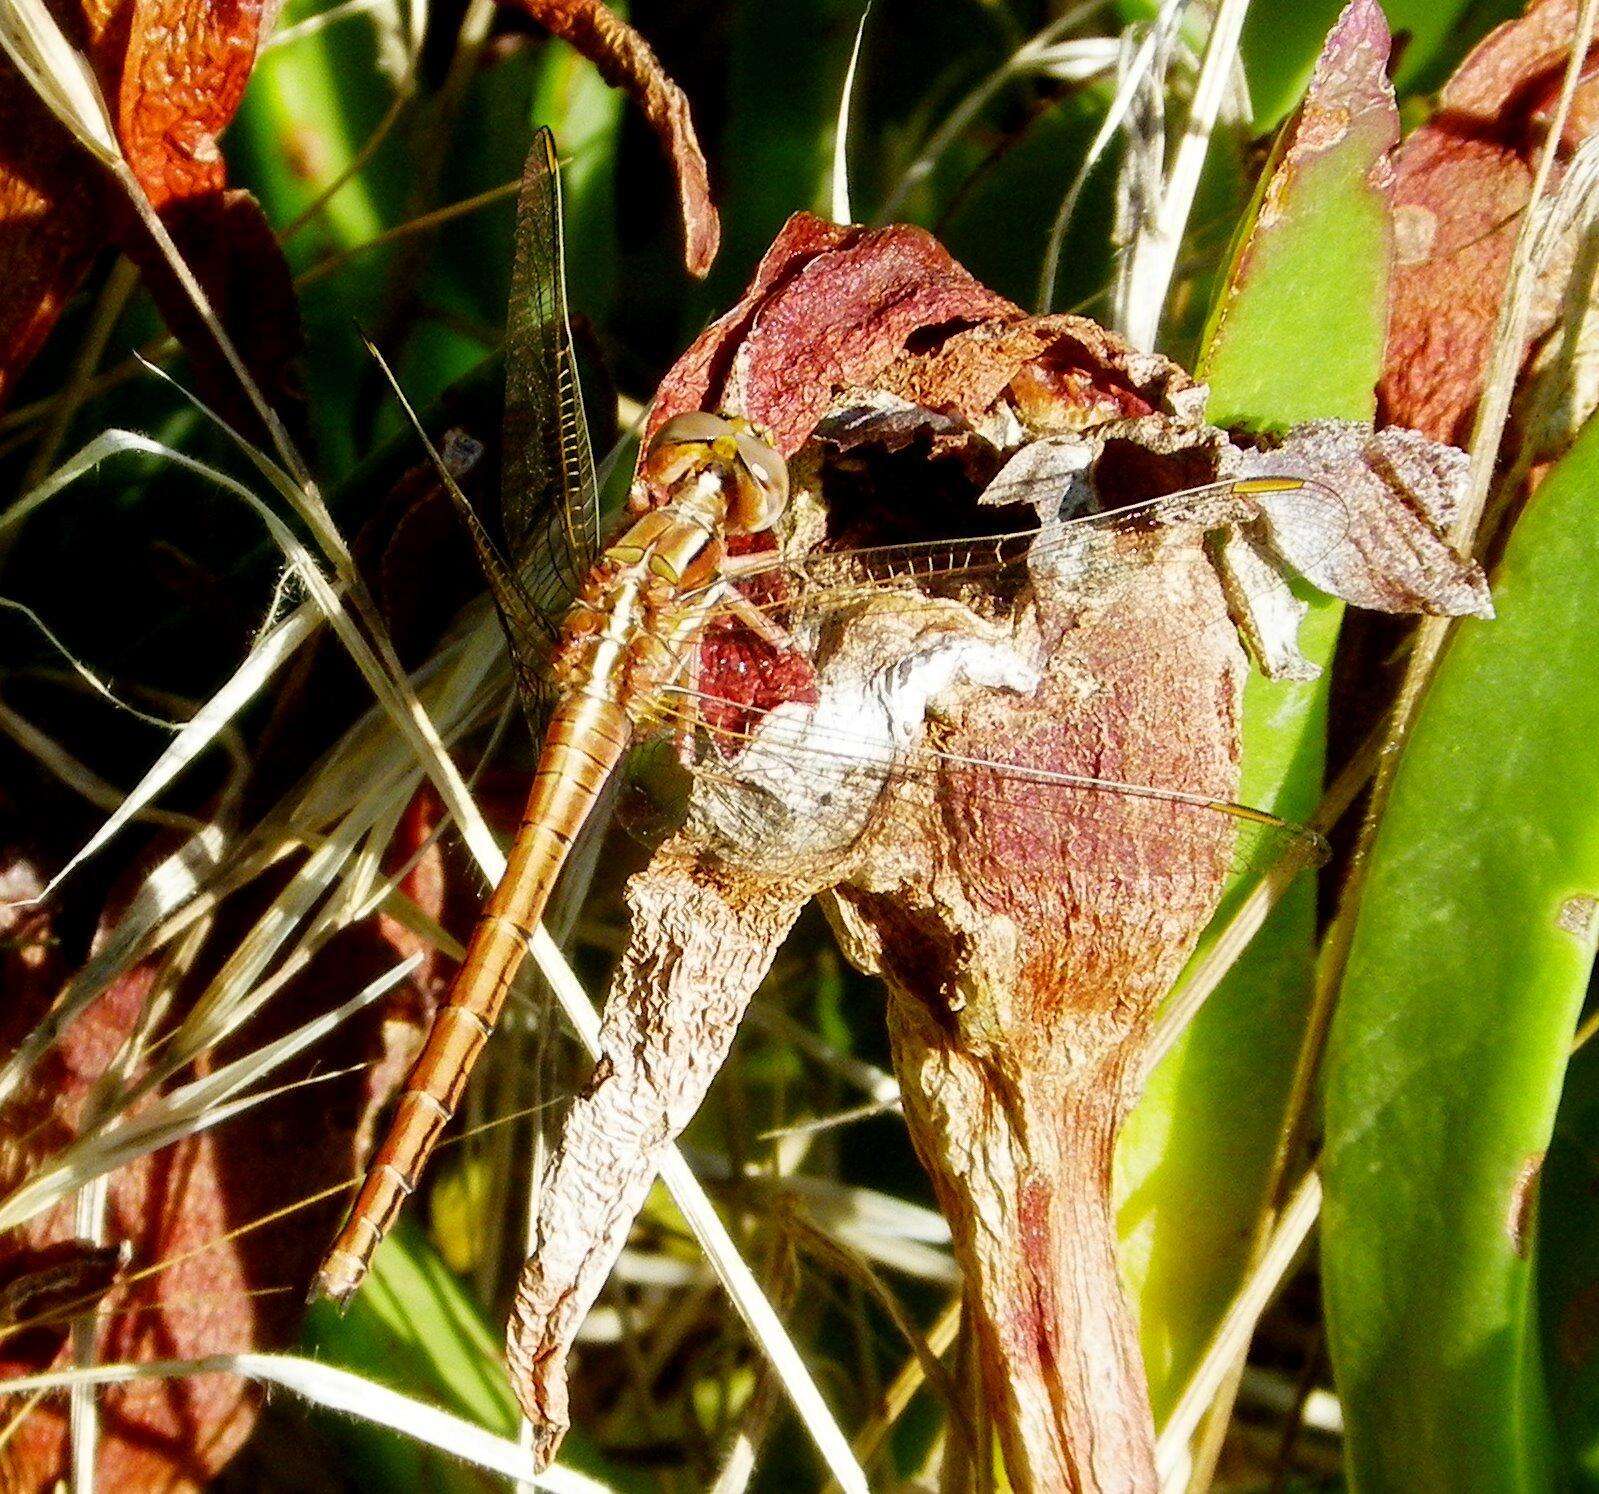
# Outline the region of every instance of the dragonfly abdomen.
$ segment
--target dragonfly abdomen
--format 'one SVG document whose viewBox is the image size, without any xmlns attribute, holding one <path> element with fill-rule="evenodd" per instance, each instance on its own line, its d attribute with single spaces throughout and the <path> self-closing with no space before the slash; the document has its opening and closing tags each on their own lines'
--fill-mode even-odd
<svg viewBox="0 0 1599 1494">
<path fill-rule="evenodd" d="M 477 925 L 446 1003 L 438 1011 L 396 1107 L 395 1117 L 368 1170 L 362 1189 L 318 1276 L 317 1290 L 342 1304 L 358 1289 L 382 1240 L 410 1192 L 456 1108 L 472 1068 L 504 1004 L 571 845 L 628 745 L 631 729 L 626 713 L 616 701 L 576 694 L 561 702 L 549 727 L 524 814 L 507 859 L 507 868 Z"/>
</svg>

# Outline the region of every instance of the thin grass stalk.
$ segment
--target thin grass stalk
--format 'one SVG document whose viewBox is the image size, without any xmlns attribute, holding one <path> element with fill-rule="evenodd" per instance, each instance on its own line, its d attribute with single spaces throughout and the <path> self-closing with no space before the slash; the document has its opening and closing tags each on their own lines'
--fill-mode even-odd
<svg viewBox="0 0 1599 1494">
<path fill-rule="evenodd" d="M 1035 309 L 1042 315 L 1050 311 L 1066 234 L 1078 201 L 1092 171 L 1129 114 L 1146 75 L 1165 51 L 1165 44 L 1180 19 L 1185 0 L 1165 0 L 1144 35 L 1077 172 L 1060 204 L 1048 235 L 1040 271 Z"/>
<path fill-rule="evenodd" d="M 258 50 L 258 58 L 318 34 L 347 19 L 390 8 L 390 0 L 340 0 L 336 4 L 287 26 L 277 26 Z"/>
<path fill-rule="evenodd" d="M 834 222 L 844 226 L 853 221 L 848 173 L 848 135 L 857 74 L 867 21 L 870 14 L 871 0 L 864 1 L 841 91 L 835 126 L 831 165 L 831 215 Z"/>
<path fill-rule="evenodd" d="M 1263 1251 L 1225 1313 L 1159 1437 L 1157 1445 L 1157 1466 L 1164 1490 L 1181 1464 L 1197 1427 L 1248 1345 L 1256 1324 L 1278 1290 L 1305 1243 L 1319 1215 L 1322 1194 L 1318 1173 L 1312 1168 L 1297 1185 Z"/>
<path fill-rule="evenodd" d="M 1155 203 L 1153 220 L 1143 225 L 1132 249 L 1126 336 L 1137 349 L 1152 350 L 1214 127 L 1231 83 L 1249 0 L 1221 0 L 1216 9 L 1185 127 L 1164 185 Z"/>
<path fill-rule="evenodd" d="M 1162 1008 L 1152 1028 L 1144 1069 L 1145 1079 L 1166 1056 L 1248 946 L 1271 911 L 1308 866 L 1309 847 L 1296 841 L 1263 871 L 1258 881 L 1241 899 L 1216 932 L 1208 948 Z M 1382 749 L 1383 728 L 1380 724 L 1350 759 L 1323 796 L 1309 826 L 1325 836 L 1347 812 L 1371 778 Z"/>
<path fill-rule="evenodd" d="M 179 732 L 194 715 L 193 702 L 185 700 L 180 703 L 181 718 L 165 716 L 146 711 L 119 696 L 76 655 L 33 608 L 12 598 L 0 596 L 0 609 L 14 612 L 25 618 L 68 665 L 75 683 L 81 683 L 117 709 L 146 724 L 167 732 Z M 7 671 L 10 676 L 50 680 L 59 680 L 62 676 L 45 669 Z"/>
<path fill-rule="evenodd" d="M 610 1494 L 605 1484 L 560 1466 L 535 1475 L 517 1444 L 462 1419 L 345 1370 L 298 1356 L 240 1352 L 194 1359 L 101 1365 L 88 1369 L 71 1368 L 0 1381 L 5 1394 L 59 1391 L 77 1384 L 110 1385 L 211 1374 L 235 1375 L 288 1390 L 315 1405 L 389 1428 L 496 1474 L 525 1481 L 552 1494 Z"/>
<path fill-rule="evenodd" d="M 138 281 L 137 271 L 129 259 L 119 256 L 99 294 L 89 326 L 76 353 L 65 384 L 52 398 L 52 414 L 21 481 L 24 492 L 48 474 L 74 418 L 88 397 L 90 387 L 115 327 Z"/>
<path fill-rule="evenodd" d="M 414 95 L 414 76 L 406 78 L 374 128 L 345 165 L 285 227 L 277 236 L 281 245 L 287 245 L 324 212 L 330 202 L 364 170 L 403 116 Z M 299 288 L 302 279 L 296 278 L 295 285 Z"/>
<path fill-rule="evenodd" d="M 873 220 L 880 223 L 898 215 L 907 197 L 929 175 L 940 158 L 986 106 L 1008 83 L 1035 70 L 1049 45 L 1088 19 L 1107 0 L 1086 0 L 1056 18 L 1020 46 L 954 107 L 900 176 Z"/>
</svg>

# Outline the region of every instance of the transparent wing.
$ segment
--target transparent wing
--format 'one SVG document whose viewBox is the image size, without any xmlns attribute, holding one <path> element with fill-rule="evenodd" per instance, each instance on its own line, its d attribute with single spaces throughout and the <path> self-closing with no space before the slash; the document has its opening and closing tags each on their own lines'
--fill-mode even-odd
<svg viewBox="0 0 1599 1494">
<path fill-rule="evenodd" d="M 502 512 L 506 549 L 534 604 L 548 616 L 559 613 L 587 575 L 599 547 L 599 521 L 597 484 L 568 322 L 559 173 L 553 138 L 547 129 L 538 130 L 527 160 L 517 207 L 514 256 L 505 348 L 506 385 L 503 442 Z"/>
<path fill-rule="evenodd" d="M 762 555 L 734 558 L 727 571 L 744 597 L 712 607 L 713 614 L 745 611 L 746 602 L 775 615 L 799 605 L 812 610 L 837 608 L 913 585 L 921 595 L 958 593 L 963 586 L 981 584 L 999 593 L 1046 570 L 1058 571 L 1080 594 L 1090 595 L 1116 574 L 1131 575 L 1138 566 L 1137 540 L 1161 530 L 1214 530 L 1259 522 L 1258 495 L 1268 494 L 1279 517 L 1292 508 L 1291 520 L 1301 533 L 1314 533 L 1327 554 L 1346 542 L 1352 521 L 1344 500 L 1334 490 L 1303 478 L 1219 481 L 1110 511 L 1065 519 L 1053 525 L 990 535 L 833 551 L 821 549 L 796 559 Z"/>
<path fill-rule="evenodd" d="M 701 686 L 726 697 L 748 692 L 747 706 L 765 707 L 784 699 L 786 650 L 805 655 L 833 618 L 866 604 L 877 612 L 924 608 L 929 597 L 954 599 L 987 616 L 1002 615 L 1024 598 L 1046 596 L 1061 627 L 1076 625 L 1075 605 L 1104 606 L 1123 588 L 1165 585 L 1154 564 L 1163 553 L 1150 537 L 1165 535 L 1217 535 L 1210 551 L 1225 605 L 1173 606 L 1162 613 L 1160 629 L 1118 637 L 1115 654 L 1124 664 L 1219 630 L 1242 636 L 1257 653 L 1261 623 L 1291 641 L 1302 608 L 1283 572 L 1261 561 L 1245 567 L 1227 536 L 1240 527 L 1269 552 L 1270 536 L 1260 518 L 1259 495 L 1266 491 L 1277 517 L 1329 553 L 1346 543 L 1352 520 L 1343 498 L 1329 488 L 1296 479 L 1253 479 L 1207 485 L 1111 512 L 1083 516 L 1042 528 L 971 538 L 839 551 L 820 550 L 794 560 L 762 555 L 738 557 L 729 563 L 734 592 L 705 592 Z"/>
<path fill-rule="evenodd" d="M 488 532 L 478 512 L 461 487 L 461 478 L 481 453 L 480 444 L 455 432 L 450 432 L 443 455 L 438 451 L 384 356 L 369 339 L 365 344 L 386 378 L 407 420 L 411 423 L 440 482 L 468 531 L 506 636 L 519 696 L 530 721 L 537 727 L 547 714 L 549 694 L 545 664 L 557 632 L 548 615 L 538 606 L 492 536 Z"/>
<path fill-rule="evenodd" d="M 679 743 L 698 743 L 686 763 L 715 829 L 726 833 L 740 855 L 794 862 L 838 857 L 871 822 L 928 803 L 975 805 L 988 830 L 1007 822 L 1030 843 L 1045 835 L 1078 865 L 1113 844 L 1127 863 L 1173 869 L 1222 866 L 1237 872 L 1292 851 L 1301 863 L 1317 860 L 1322 843 L 1312 832 L 1182 783 L 1108 777 L 1099 745 L 1072 748 L 1071 730 L 1027 729 L 1005 745 L 1031 762 L 955 750 L 936 725 L 912 750 L 891 745 L 895 727 L 856 719 L 853 705 L 836 714 L 805 709 L 818 680 L 812 661 L 861 606 L 877 619 L 902 608 L 927 613 L 930 598 L 945 596 L 984 616 L 1003 617 L 1053 570 L 1060 594 L 1113 604 L 1082 636 L 1083 668 L 1108 667 L 1111 679 L 1136 681 L 1158 651 L 1174 652 L 1154 673 L 1180 679 L 1186 667 L 1213 667 L 1214 654 L 1194 647 L 1198 630 L 1236 628 L 1229 609 L 1293 600 L 1282 578 L 1265 567 L 1248 582 L 1281 598 L 1210 593 L 1203 606 L 1186 607 L 1181 593 L 1151 611 L 1145 604 L 1115 611 L 1117 596 L 1140 596 L 1190 574 L 1195 551 L 1170 571 L 1148 568 L 1151 556 L 1166 553 L 1147 541 L 1188 525 L 1189 540 L 1258 519 L 1258 497 L 1306 506 L 1293 522 L 1337 545 L 1347 532 L 1350 516 L 1337 494 L 1313 484 L 1262 479 L 1215 484 L 1040 529 L 971 539 L 814 554 L 797 561 L 761 558 L 736 561 L 739 595 L 727 600 L 706 594 L 706 623 L 694 666 L 670 693 L 661 715 Z"/>
<path fill-rule="evenodd" d="M 562 615 L 593 564 L 599 542 L 597 485 L 567 318 L 559 177 L 552 135 L 541 128 L 529 152 L 519 198 L 505 353 L 506 385 L 499 515 L 482 511 L 460 487 L 459 442 L 438 455 L 391 375 L 390 381 L 419 434 L 472 541 L 505 632 L 522 703 L 536 728 L 548 711 L 547 658 Z"/>
<path fill-rule="evenodd" d="M 1078 867 L 1102 865 L 1187 880 L 1197 875 L 1248 875 L 1289 856 L 1304 867 L 1324 861 L 1327 847 L 1319 834 L 1257 809 L 1176 786 L 1130 783 L 1020 760 L 946 750 L 926 742 L 901 748 L 811 720 L 740 726 L 737 714 L 717 714 L 732 703 L 680 689 L 663 710 L 670 735 L 646 746 L 643 773 L 666 826 L 691 813 L 700 831 L 725 839 L 733 853 L 771 873 L 797 873 L 838 860 L 869 830 L 897 817 L 958 813 L 975 834 L 1069 860 Z"/>
</svg>

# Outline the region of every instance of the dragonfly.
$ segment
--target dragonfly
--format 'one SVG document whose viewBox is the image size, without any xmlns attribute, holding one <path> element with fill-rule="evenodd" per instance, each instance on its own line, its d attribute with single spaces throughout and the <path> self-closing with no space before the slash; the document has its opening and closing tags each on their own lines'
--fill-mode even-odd
<svg viewBox="0 0 1599 1494">
<path fill-rule="evenodd" d="M 510 990 L 572 845 L 627 757 L 660 741 L 709 793 L 738 793 L 763 776 L 786 803 L 808 802 L 830 826 L 841 785 L 867 780 L 866 803 L 893 804 L 956 772 L 1016 813 L 1078 827 L 1114 805 L 1118 824 L 1238 865 L 1272 847 L 1297 843 L 1311 861 L 1320 851 L 1316 836 L 1262 811 L 1179 786 L 1124 782 L 907 741 L 890 731 L 864 735 L 815 719 L 774 734 L 763 714 L 774 681 L 845 612 L 1025 593 L 1043 566 L 1069 562 L 1079 577 L 1126 566 L 1129 540 L 1176 523 L 1207 530 L 1255 496 L 1329 504 L 1329 523 L 1337 523 L 1336 498 L 1302 478 L 1253 478 L 1210 484 L 1109 512 L 975 538 L 815 553 L 798 559 L 750 547 L 773 530 L 790 499 L 789 464 L 749 421 L 708 410 L 680 414 L 662 424 L 641 455 L 642 489 L 666 499 L 629 518 L 616 538 L 602 545 L 598 486 L 567 315 L 559 176 L 552 136 L 539 132 L 518 198 L 512 302 L 508 316 L 500 513 L 480 514 L 417 422 L 416 428 L 472 539 L 507 638 L 517 688 L 543 743 L 503 878 L 488 899 L 448 996 L 438 1010 L 354 1203 L 318 1274 L 318 1290 L 342 1304 L 352 1297 L 449 1122 Z M 809 846 L 811 854 L 841 855 L 866 820 Z M 819 678 L 800 670 L 790 704 Z"/>
</svg>

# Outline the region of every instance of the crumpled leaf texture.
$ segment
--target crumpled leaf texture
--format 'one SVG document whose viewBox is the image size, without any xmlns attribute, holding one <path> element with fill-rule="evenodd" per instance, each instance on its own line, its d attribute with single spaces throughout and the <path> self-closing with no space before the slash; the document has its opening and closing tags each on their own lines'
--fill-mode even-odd
<svg viewBox="0 0 1599 1494">
<path fill-rule="evenodd" d="M 275 238 L 250 194 L 226 191 L 226 168 L 218 140 L 243 96 L 260 38 L 261 0 L 118 0 L 114 3 L 60 1 L 54 8 L 68 35 L 82 43 L 114 117 L 120 143 L 136 178 L 175 237 L 270 401 L 293 418 L 299 399 L 290 369 L 302 346 L 291 276 Z M 0 59 L 0 270 L 0 330 L 15 325 L 19 335 L 0 341 L 0 401 L 9 394 L 97 253 L 118 239 L 146 274 L 166 318 L 194 356 L 203 388 L 229 417 L 254 424 L 226 366 L 125 199 L 37 100 L 10 64 Z"/>
<path fill-rule="evenodd" d="M 405 1071 L 444 978 L 437 959 L 410 932 L 386 916 L 336 939 L 240 1039 L 256 1044 L 309 1019 L 420 948 L 425 961 L 410 981 L 345 1028 L 314 1060 L 318 1071 L 356 1070 L 282 1096 L 216 1129 L 121 1168 L 110 1179 L 107 1238 L 132 1247 L 122 1280 L 102 1301 L 96 1353 L 101 1362 L 179 1358 L 288 1346 L 303 1312 L 305 1287 L 343 1201 L 340 1194 L 230 1241 L 229 1233 L 299 1200 L 348 1181 L 369 1145 L 378 1110 Z M 100 1486 L 110 1489 L 200 1489 L 222 1469 L 251 1433 L 259 1403 L 256 1391 L 235 1376 L 213 1375 L 135 1382 L 101 1391 Z M 157 968 L 151 961 L 133 967 L 71 1024 L 15 1101 L 0 1114 L 0 1193 L 15 1186 L 34 1164 L 79 1134 L 90 1093 L 138 1020 Z M 6 1003 L 0 1015 L 0 1049 L 9 1049 L 46 1008 L 67 971 L 49 919 L 38 914 L 8 930 L 0 948 Z M 67 1473 L 65 1398 L 49 1396 L 25 1417 L 0 1456 L 0 1485 L 9 1489 L 45 1489 Z M 70 1203 L 0 1241 L 0 1283 L 27 1272 L 73 1237 Z M 36 1372 L 67 1360 L 64 1320 L 21 1334 L 0 1331 L 0 1376 Z M 437 850 L 429 848 L 402 885 L 430 917 L 442 913 L 444 883 Z M 390 854 L 398 860 L 424 848 L 437 824 L 438 806 L 424 794 L 410 808 Z M 25 861 L 16 860 L 4 888 L 14 898 L 42 885 Z"/>
</svg>

